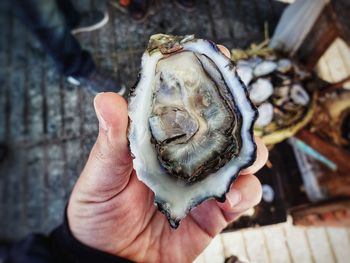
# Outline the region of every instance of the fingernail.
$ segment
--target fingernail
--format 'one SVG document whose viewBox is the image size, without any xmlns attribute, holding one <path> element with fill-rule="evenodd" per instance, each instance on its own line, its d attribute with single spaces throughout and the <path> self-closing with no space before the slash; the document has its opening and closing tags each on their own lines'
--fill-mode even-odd
<svg viewBox="0 0 350 263">
<path fill-rule="evenodd" d="M 97 118 L 98 119 L 100 128 L 104 130 L 106 133 L 108 129 L 108 127 L 106 121 L 104 120 L 100 112 L 100 110 L 97 103 L 96 102 L 98 98 L 101 94 L 102 94 L 104 93 L 99 93 L 95 96 L 94 101 L 94 106 Z"/>
<path fill-rule="evenodd" d="M 229 203 L 232 208 L 239 204 L 241 200 L 241 195 L 240 191 L 239 191 L 235 189 L 231 189 L 231 190 L 226 196 Z"/>
</svg>

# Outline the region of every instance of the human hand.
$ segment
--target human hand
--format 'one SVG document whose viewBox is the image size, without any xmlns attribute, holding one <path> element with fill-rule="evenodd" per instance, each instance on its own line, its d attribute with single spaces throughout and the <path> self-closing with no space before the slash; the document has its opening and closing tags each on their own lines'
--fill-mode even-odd
<svg viewBox="0 0 350 263">
<path fill-rule="evenodd" d="M 132 159 L 128 147 L 127 132 L 128 120 L 127 105 L 124 99 L 115 93 L 101 93 L 96 96 L 94 103 L 97 116 L 100 124 L 99 135 L 86 164 L 73 190 L 68 206 L 67 213 L 69 225 L 72 233 L 79 241 L 93 248 L 138 262 L 191 262 L 201 253 L 211 240 L 217 234 L 244 211 L 255 205 L 260 201 L 262 192 L 260 183 L 253 174 L 261 168 L 267 160 L 268 152 L 261 140 L 256 139 L 257 147 L 257 158 L 254 164 L 242 172 L 226 195 L 227 199 L 223 204 L 213 200 L 208 200 L 191 211 L 182 221 L 177 230 L 171 229 L 165 216 L 157 210 L 154 204 L 154 196 L 151 190 L 138 180 L 132 165 Z"/>
</svg>

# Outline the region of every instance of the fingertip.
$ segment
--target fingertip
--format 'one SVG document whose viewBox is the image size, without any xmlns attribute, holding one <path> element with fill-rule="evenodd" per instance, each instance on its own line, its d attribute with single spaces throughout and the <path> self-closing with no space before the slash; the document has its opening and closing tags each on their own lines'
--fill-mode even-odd
<svg viewBox="0 0 350 263">
<path fill-rule="evenodd" d="M 231 54 L 230 52 L 225 46 L 218 44 L 217 46 L 223 54 L 229 58 L 231 58 Z"/>
<path fill-rule="evenodd" d="M 257 147 L 256 154 L 256 159 L 253 164 L 249 167 L 245 169 L 241 170 L 240 174 L 243 175 L 250 174 L 254 174 L 260 170 L 266 163 L 268 159 L 269 153 L 267 148 L 261 138 L 255 137 L 255 142 Z"/>
<path fill-rule="evenodd" d="M 256 205 L 259 203 L 262 197 L 262 189 L 260 181 L 253 175 L 240 175 L 231 187 L 230 191 L 226 195 L 226 202 L 222 203 L 217 202 L 218 206 L 220 207 L 226 218 L 229 221 L 233 220 L 235 216 Z M 231 195 L 234 193 L 239 193 L 239 195 L 235 194 Z M 239 196 L 239 200 L 235 197 Z"/>
<path fill-rule="evenodd" d="M 223 210 L 230 211 L 236 207 L 241 201 L 242 199 L 242 195 L 240 191 L 232 187 L 228 193 L 226 193 L 226 198 L 225 202 L 221 203 L 222 202 L 217 202 L 219 207 Z"/>
<path fill-rule="evenodd" d="M 241 199 L 243 199 L 247 202 L 248 206 L 248 207 L 245 208 L 247 209 L 260 203 L 260 202 L 262 198 L 263 191 L 262 190 L 262 186 L 259 179 L 254 175 L 243 175 L 243 177 L 249 177 L 249 183 L 246 179 L 244 190 L 242 194 L 245 197 Z"/>
<path fill-rule="evenodd" d="M 95 108 L 97 107 L 102 114 L 117 110 L 127 111 L 127 103 L 125 99 L 121 96 L 113 92 L 101 92 L 103 93 L 99 93 L 95 96 L 94 101 Z"/>
<path fill-rule="evenodd" d="M 94 105 L 97 116 L 100 122 L 105 122 L 109 128 L 114 127 L 119 127 L 125 130 L 128 122 L 128 116 L 127 103 L 125 99 L 121 96 L 115 93 L 111 92 L 106 92 L 104 93 L 100 93 L 95 96 L 94 101 Z"/>
</svg>

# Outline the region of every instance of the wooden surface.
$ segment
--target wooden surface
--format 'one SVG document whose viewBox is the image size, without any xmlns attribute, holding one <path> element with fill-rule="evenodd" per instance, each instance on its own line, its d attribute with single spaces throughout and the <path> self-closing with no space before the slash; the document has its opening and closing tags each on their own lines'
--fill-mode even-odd
<svg viewBox="0 0 350 263">
<path fill-rule="evenodd" d="M 287 223 L 280 224 L 253 229 L 249 229 L 222 234 L 215 238 L 208 248 L 193 262 L 196 263 L 223 263 L 224 259 L 232 255 L 238 256 L 242 262 L 273 263 L 320 263 L 348 263 L 350 258 L 350 228 L 300 227 L 293 226 L 289 220 Z"/>
<path fill-rule="evenodd" d="M 336 164 L 339 170 L 342 171 L 350 171 L 350 153 L 347 151 L 339 147 L 334 146 L 324 141 L 320 138 L 316 136 L 309 131 L 305 130 L 301 130 L 296 136 L 310 146 L 315 149 L 320 153 Z M 349 187 L 349 191 L 350 193 L 350 189 Z"/>
<path fill-rule="evenodd" d="M 290 214 L 293 218 L 293 222 L 295 225 L 306 226 L 332 226 L 336 227 L 343 226 L 350 227 L 350 199 L 346 197 L 338 197 L 321 202 L 316 204 L 302 205 L 298 207 L 295 207 L 290 210 Z"/>
<path fill-rule="evenodd" d="M 313 69 L 319 59 L 335 40 L 338 37 L 342 38 L 350 46 L 350 27 L 349 18 L 350 2 L 347 0 L 331 0 L 325 7 L 313 27 L 307 35 L 297 53 L 297 58 L 303 63 L 304 63 L 309 70 Z"/>
<path fill-rule="evenodd" d="M 316 66 L 316 69 L 320 77 L 328 82 L 333 83 L 339 82 L 346 78 L 350 76 L 350 48 L 341 38 L 337 38 L 330 47 L 319 60 Z M 346 83 L 345 82 L 344 87 L 350 89 L 350 81 Z"/>
<path fill-rule="evenodd" d="M 339 29 L 341 39 L 342 37 L 349 45 L 350 43 L 350 25 L 349 20 L 350 2 L 347 0 L 332 0 L 332 4 L 334 11 L 335 15 L 337 18 L 337 26 Z"/>
<path fill-rule="evenodd" d="M 299 49 L 296 56 L 300 61 L 302 63 L 306 66 L 308 70 L 312 70 L 316 64 L 319 59 L 336 38 L 339 36 L 339 31 L 334 22 L 334 12 L 332 6 L 327 5 L 324 9 L 311 30 L 307 35 Z"/>
</svg>

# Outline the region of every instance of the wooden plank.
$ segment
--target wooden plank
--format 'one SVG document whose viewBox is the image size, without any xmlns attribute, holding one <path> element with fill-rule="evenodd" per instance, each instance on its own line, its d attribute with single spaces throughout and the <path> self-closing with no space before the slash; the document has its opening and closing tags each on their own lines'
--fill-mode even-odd
<svg viewBox="0 0 350 263">
<path fill-rule="evenodd" d="M 8 63 L 9 61 L 9 48 L 10 44 L 9 41 L 11 33 L 10 20 L 11 22 L 10 15 L 0 15 L 0 24 L 5 26 L 2 27 L 2 33 L 0 36 L 0 142 L 4 143 L 8 137 L 7 116 L 8 101 L 7 96 L 9 87 L 8 80 L 8 72 L 10 71 Z M 7 173 L 8 166 L 5 164 L 6 160 L 0 164 L 0 213 L 1 217 L 0 224 L 0 237 L 5 230 L 5 226 L 7 217 L 6 212 L 6 207 L 7 193 L 6 189 L 7 179 L 3 175 Z M 4 6 L 6 1 L 1 1 L 0 6 L 5 8 L 3 9 L 7 11 Z"/>
<path fill-rule="evenodd" d="M 208 247 L 203 251 L 204 261 L 204 262 L 209 263 L 220 263 L 224 262 L 225 257 L 224 256 L 224 250 L 220 235 L 217 235 L 210 243 Z"/>
<path fill-rule="evenodd" d="M 292 262 L 290 256 L 289 251 L 287 245 L 287 240 L 285 234 L 283 230 L 282 224 L 277 224 L 279 225 L 275 225 L 267 227 L 262 228 L 264 234 L 266 239 L 267 249 L 268 247 L 271 262 L 280 263 L 287 263 Z"/>
<path fill-rule="evenodd" d="M 344 64 L 345 64 L 345 68 L 347 73 L 347 76 L 350 76 L 350 47 L 341 39 L 339 39 L 338 42 L 338 48 L 339 52 Z M 350 81 L 343 85 L 345 88 L 350 89 Z"/>
<path fill-rule="evenodd" d="M 331 83 L 337 82 L 342 80 L 350 75 L 350 49 L 342 39 L 337 38 L 334 42 L 323 55 L 318 62 L 316 68 L 317 74 L 323 79 Z M 347 83 L 343 86 L 350 87 L 350 83 Z"/>
<path fill-rule="evenodd" d="M 63 129 L 62 133 L 66 138 L 79 136 L 81 133 L 82 120 L 81 115 L 82 117 L 83 106 L 79 96 L 79 90 L 76 88 L 66 84 L 62 84 L 61 89 L 63 105 L 62 114 L 62 129 Z"/>
<path fill-rule="evenodd" d="M 62 136 L 63 130 L 63 124 L 62 115 L 61 108 L 62 110 L 61 103 L 63 103 L 61 99 L 60 76 L 51 60 L 46 62 L 47 67 L 44 86 L 45 90 L 46 113 L 47 117 L 46 126 L 45 130 L 46 130 L 48 138 L 58 138 Z"/>
<path fill-rule="evenodd" d="M 81 159 L 81 143 L 79 139 L 75 140 L 71 140 L 65 143 L 65 148 L 64 152 L 66 161 L 65 166 L 66 166 L 65 173 L 65 180 L 64 185 L 66 198 L 68 198 L 73 188 L 76 181 L 79 176 L 86 161 L 85 159 Z"/>
<path fill-rule="evenodd" d="M 337 21 L 337 25 L 339 29 L 340 35 L 349 45 L 350 43 L 350 31 L 349 18 L 350 2 L 347 0 L 332 0 L 331 3 L 334 9 L 334 13 L 336 16 Z"/>
<path fill-rule="evenodd" d="M 342 149 L 329 144 L 310 132 L 305 130 L 301 130 L 303 131 L 298 132 L 297 137 L 304 141 L 306 143 L 310 146 L 318 151 L 323 155 L 332 161 L 337 164 L 337 168 L 341 171 L 345 171 L 345 172 L 350 170 L 350 164 L 349 162 L 350 158 L 350 154 L 346 151 Z"/>
<path fill-rule="evenodd" d="M 270 262 L 269 256 L 268 253 L 265 242 L 264 236 L 262 230 L 258 229 L 249 229 L 242 231 L 243 235 L 247 248 L 248 260 L 254 262 L 259 262 L 263 263 L 266 262 Z"/>
<path fill-rule="evenodd" d="M 344 65 L 345 63 L 347 73 L 349 74 L 350 72 L 350 47 L 341 39 L 339 38 L 336 40 L 338 45 L 337 45 L 340 55 L 343 60 Z"/>
<path fill-rule="evenodd" d="M 329 263 L 336 262 L 329 243 L 327 238 L 326 233 L 324 228 L 317 228 L 311 227 L 306 229 L 306 234 L 309 245 L 312 252 L 312 258 L 313 256 L 315 262 L 320 263 Z"/>
<path fill-rule="evenodd" d="M 9 41 L 11 42 L 11 68 L 7 77 L 9 81 L 10 104 L 12 105 L 10 113 L 8 112 L 10 119 L 9 127 L 10 133 L 10 139 L 16 141 L 23 137 L 25 128 L 24 125 L 24 114 L 25 116 L 24 107 L 25 103 L 24 101 L 26 74 L 26 31 L 22 24 L 17 19 L 13 18 L 12 37 Z"/>
<path fill-rule="evenodd" d="M 305 231 L 305 229 L 301 227 L 296 227 L 291 224 L 291 222 L 287 222 L 289 223 L 284 224 L 283 228 L 284 228 L 287 244 L 292 260 L 292 262 L 313 262 L 313 260 L 312 256 L 306 236 Z"/>
<path fill-rule="evenodd" d="M 110 37 L 114 35 L 113 29 L 114 31 L 114 26 L 113 22 L 109 21 L 110 22 L 98 30 L 94 32 L 95 40 L 96 40 L 95 47 L 95 51 L 98 51 L 98 57 L 94 56 L 96 59 L 96 63 L 104 72 L 109 74 L 112 76 L 113 67 L 114 59 L 114 37 Z M 133 33 L 128 35 L 125 37 L 127 37 L 126 41 L 133 34 L 137 36 L 134 31 Z"/>
<path fill-rule="evenodd" d="M 27 171 L 26 184 L 28 187 L 26 193 L 26 209 L 27 229 L 34 232 L 42 229 L 42 224 L 41 220 L 44 216 L 44 212 L 46 208 L 45 198 L 45 194 L 44 163 L 44 152 L 42 147 L 33 147 L 27 150 L 28 155 L 27 162 Z"/>
<path fill-rule="evenodd" d="M 82 101 L 79 102 L 82 103 L 82 111 L 83 109 L 82 118 L 82 135 L 86 135 L 97 134 L 98 132 L 98 124 L 95 112 L 94 110 L 93 101 L 95 95 L 91 92 L 90 91 L 85 89 L 81 89 L 80 91 L 82 96 Z"/>
<path fill-rule="evenodd" d="M 45 232 L 50 231 L 53 225 L 58 225 L 62 220 L 64 213 L 64 209 L 66 204 L 65 195 L 64 174 L 64 170 L 63 153 L 62 145 L 53 144 L 47 147 L 47 181 L 46 190 L 48 206 L 47 209 L 47 218 L 43 218 L 44 222 Z"/>
<path fill-rule="evenodd" d="M 247 249 L 245 246 L 244 237 L 243 239 L 242 232 L 240 231 L 236 231 L 234 232 L 230 232 L 221 234 L 222 242 L 223 242 L 224 252 L 225 258 L 227 258 L 233 255 L 234 255 L 243 260 L 247 259 L 247 252 L 246 254 Z"/>
<path fill-rule="evenodd" d="M 316 66 L 316 71 L 318 76 L 322 79 L 328 82 L 332 82 L 332 78 L 331 74 L 329 70 L 329 68 L 326 62 L 326 57 L 327 51 L 319 60 Z"/>
<path fill-rule="evenodd" d="M 122 13 L 118 11 L 113 17 L 114 17 L 113 26 L 113 33 L 115 37 L 115 39 L 116 49 L 120 51 L 121 50 L 128 50 L 129 46 L 129 28 L 132 23 L 133 25 L 133 22 L 131 18 L 126 14 L 122 14 Z M 152 29 L 155 24 L 153 23 L 147 23 L 146 27 Z M 150 19 L 158 19 L 158 15 L 157 17 L 151 17 Z M 132 47 L 136 47 L 134 42 Z M 148 30 L 144 33 L 149 34 Z M 111 12 L 115 12 L 114 8 Z M 148 35 L 147 39 L 150 36 Z"/>
<path fill-rule="evenodd" d="M 349 76 L 349 75 L 346 69 L 346 66 L 343 61 L 339 52 L 339 39 L 336 39 L 332 45 L 329 48 L 325 54 L 325 62 L 329 70 L 331 77 L 331 82 L 338 82 Z"/>
<path fill-rule="evenodd" d="M 338 226 L 342 224 L 344 226 L 349 226 L 349 221 L 348 223 L 346 219 L 340 220 L 340 217 L 337 221 L 332 214 L 335 215 L 339 213 L 346 213 L 350 211 L 350 199 L 345 197 L 340 199 L 339 197 L 336 199 L 332 199 L 324 201 L 323 202 L 296 207 L 290 210 L 290 214 L 292 215 L 294 224 L 305 226 Z M 339 184 L 338 189 L 342 186 Z M 346 193 L 348 191 L 342 190 Z M 329 220 L 326 219 L 330 216 Z M 345 181 L 344 184 L 348 184 Z"/>
<path fill-rule="evenodd" d="M 0 172 L 1 182 L 1 201 L 4 205 L 1 209 L 1 217 L 0 221 L 5 221 L 0 233 L 6 238 L 11 239 L 13 235 L 18 236 L 23 234 L 23 220 L 24 216 L 23 212 L 24 188 L 22 182 L 24 175 L 26 151 L 10 144 L 14 144 L 24 136 L 24 124 L 23 120 L 24 108 L 24 100 L 23 96 L 25 88 L 25 32 L 18 20 L 11 16 L 11 12 L 9 12 L 10 16 L 3 14 L 3 17 L 8 20 L 4 24 L 7 29 L 3 31 L 7 43 L 3 43 L 4 52 L 1 57 L 4 68 L 0 70 L 3 74 L 0 83 L 1 88 L 0 96 L 3 96 L 3 106 L 2 110 L 4 114 L 0 122 L 3 126 L 0 128 L 2 136 L 0 142 L 6 144 L 11 151 L 7 156 L 6 160 L 1 163 L 4 169 Z M 16 228 L 11 227 L 11 224 L 17 225 Z"/>
<path fill-rule="evenodd" d="M 34 52 L 38 50 L 32 50 L 28 52 L 27 63 L 27 72 L 28 78 L 27 82 L 28 88 L 28 110 L 27 114 L 28 128 L 28 137 L 31 138 L 31 142 L 35 142 L 43 140 L 44 135 L 44 122 L 43 118 L 44 114 L 44 100 L 42 92 L 42 88 L 43 82 L 42 77 L 44 73 L 43 62 L 44 58 L 39 56 Z M 35 43 L 40 46 L 36 41 L 32 35 L 31 38 L 31 42 L 32 46 Z"/>
<path fill-rule="evenodd" d="M 27 153 L 24 151 L 19 149 L 12 152 L 11 155 L 12 158 L 8 158 L 3 164 L 5 169 L 0 170 L 2 179 L 0 183 L 4 183 L 3 196 L 4 207 L 3 208 L 3 214 L 1 214 L 0 221 L 4 221 L 1 225 L 0 235 L 6 239 L 11 239 L 13 235 L 18 236 L 22 234 L 24 228 L 22 220 L 23 205 L 22 201 L 26 199 L 23 196 L 23 186 L 20 182 L 24 173 L 23 156 Z M 16 228 L 10 227 L 13 223 L 17 226 Z"/>
<path fill-rule="evenodd" d="M 347 229 L 345 228 L 328 228 L 327 227 L 326 232 L 329 238 L 332 249 L 334 252 L 336 259 L 337 263 L 345 263 L 349 262 L 350 256 L 350 242 L 348 236 Z"/>
<path fill-rule="evenodd" d="M 319 59 L 332 43 L 339 34 L 338 30 L 333 22 L 333 11 L 328 4 L 324 9 L 311 30 L 307 35 L 303 41 L 296 54 L 296 55 L 305 66 L 310 70 L 314 68 L 317 63 Z"/>
<path fill-rule="evenodd" d="M 2 33 L 0 36 L 0 68 L 1 66 L 0 75 L 0 141 L 4 141 L 6 136 L 6 95 L 8 86 L 7 81 L 8 83 L 8 75 L 9 67 L 8 63 L 9 57 L 8 59 L 9 54 L 8 49 L 9 43 L 8 38 L 10 33 L 9 22 L 9 17 L 1 14 L 0 19 L 0 24 L 3 25 Z"/>
</svg>

